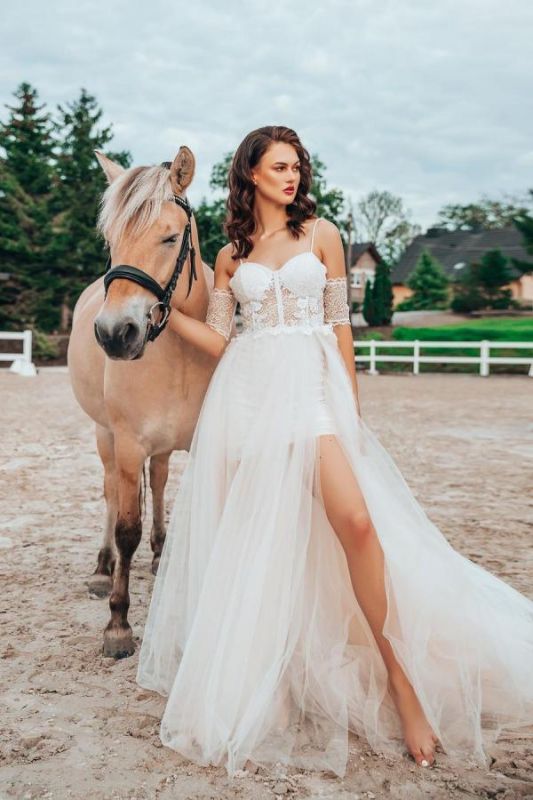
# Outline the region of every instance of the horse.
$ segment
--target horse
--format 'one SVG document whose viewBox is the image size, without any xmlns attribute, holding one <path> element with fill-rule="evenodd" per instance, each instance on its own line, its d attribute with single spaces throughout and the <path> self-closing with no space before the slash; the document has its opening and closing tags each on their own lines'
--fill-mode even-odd
<svg viewBox="0 0 533 800">
<path fill-rule="evenodd" d="M 197 227 L 185 194 L 195 172 L 195 159 L 189 147 L 181 146 L 173 162 L 125 169 L 98 150 L 94 153 L 109 183 L 101 199 L 97 227 L 109 245 L 108 271 L 84 289 L 75 305 L 66 361 L 73 391 L 80 406 L 95 423 L 96 445 L 103 467 L 103 488 L 106 507 L 104 533 L 95 570 L 87 582 L 90 597 L 108 597 L 111 615 L 103 636 L 103 655 L 117 659 L 132 655 L 136 649 L 128 620 L 130 563 L 142 537 L 141 509 L 143 496 L 141 477 L 145 477 L 145 461 L 149 458 L 149 476 L 153 505 L 151 535 L 152 573 L 156 575 L 166 533 L 164 495 L 172 450 L 189 450 L 207 387 L 218 360 L 188 342 L 165 325 L 172 307 L 204 322 L 213 283 L 213 270 L 201 261 Z M 194 257 L 202 267 L 195 271 Z M 180 278 L 188 278 L 188 289 Z"/>
</svg>

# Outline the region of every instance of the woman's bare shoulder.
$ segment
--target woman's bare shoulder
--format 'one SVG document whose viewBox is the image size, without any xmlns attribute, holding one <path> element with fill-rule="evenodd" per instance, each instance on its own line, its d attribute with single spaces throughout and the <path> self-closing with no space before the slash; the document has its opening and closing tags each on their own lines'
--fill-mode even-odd
<svg viewBox="0 0 533 800">
<path fill-rule="evenodd" d="M 232 257 L 235 253 L 235 249 L 232 242 L 229 242 L 221 248 L 220 248 L 217 254 L 214 267 L 215 275 L 219 274 L 223 277 L 225 276 L 229 278 L 233 275 L 237 265 L 237 261 Z"/>
</svg>

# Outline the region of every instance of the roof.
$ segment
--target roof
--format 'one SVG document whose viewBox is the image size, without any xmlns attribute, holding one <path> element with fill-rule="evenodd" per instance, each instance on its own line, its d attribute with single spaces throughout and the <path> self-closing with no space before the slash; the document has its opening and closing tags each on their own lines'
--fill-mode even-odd
<svg viewBox="0 0 533 800">
<path fill-rule="evenodd" d="M 408 275 L 414 268 L 423 250 L 427 250 L 442 266 L 445 273 L 453 280 L 458 276 L 458 270 L 454 269 L 456 264 L 478 261 L 485 252 L 492 249 L 500 249 L 509 259 L 514 258 L 521 260 L 530 261 L 531 257 L 524 248 L 522 234 L 512 225 L 511 227 L 497 229 L 465 230 L 451 231 L 441 228 L 431 228 L 423 235 L 417 236 L 407 248 L 397 265 L 392 269 L 391 278 L 393 283 L 405 283 Z M 514 278 L 522 274 L 510 261 L 509 269 Z"/>
<path fill-rule="evenodd" d="M 369 242 L 358 242 L 352 243 L 351 252 L 352 264 L 348 266 L 354 266 L 361 255 L 368 251 L 377 263 L 381 261 L 381 257 L 376 247 L 373 242 L 367 241 Z M 346 259 L 348 256 L 348 248 L 346 248 Z"/>
</svg>

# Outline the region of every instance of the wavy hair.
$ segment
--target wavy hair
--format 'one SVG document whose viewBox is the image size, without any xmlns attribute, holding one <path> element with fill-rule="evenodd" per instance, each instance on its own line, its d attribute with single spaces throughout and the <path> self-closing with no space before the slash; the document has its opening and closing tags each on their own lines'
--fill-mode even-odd
<svg viewBox="0 0 533 800">
<path fill-rule="evenodd" d="M 224 232 L 233 245 L 234 250 L 233 259 L 246 258 L 253 249 L 251 235 L 255 230 L 256 224 L 253 208 L 255 188 L 252 177 L 252 171 L 273 142 L 286 142 L 294 147 L 300 161 L 300 179 L 295 198 L 287 207 L 287 227 L 294 238 L 298 239 L 304 233 L 303 222 L 315 213 L 316 202 L 308 196 L 312 181 L 312 168 L 309 154 L 294 130 L 284 126 L 265 126 L 249 132 L 239 145 L 233 157 L 228 175 L 228 184 L 229 192 L 226 202 L 226 217 L 223 227 Z"/>
</svg>

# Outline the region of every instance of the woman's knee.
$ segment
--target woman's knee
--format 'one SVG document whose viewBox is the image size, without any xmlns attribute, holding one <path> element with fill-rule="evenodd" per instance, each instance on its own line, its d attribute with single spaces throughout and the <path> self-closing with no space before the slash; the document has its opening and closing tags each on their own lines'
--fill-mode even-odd
<svg viewBox="0 0 533 800">
<path fill-rule="evenodd" d="M 375 535 L 375 531 L 369 514 L 366 508 L 361 510 L 351 510 L 342 515 L 340 524 L 341 542 L 345 550 L 356 551 L 364 547 Z"/>
</svg>

